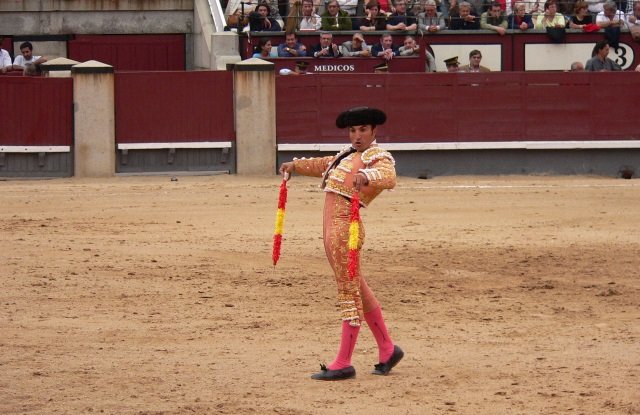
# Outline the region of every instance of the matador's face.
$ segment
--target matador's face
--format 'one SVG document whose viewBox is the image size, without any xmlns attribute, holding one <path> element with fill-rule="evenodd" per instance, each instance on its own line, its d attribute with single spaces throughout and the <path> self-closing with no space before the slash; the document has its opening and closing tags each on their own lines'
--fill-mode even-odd
<svg viewBox="0 0 640 415">
<path fill-rule="evenodd" d="M 361 152 L 367 149 L 372 143 L 375 139 L 376 132 L 376 128 L 371 125 L 360 125 L 356 126 L 349 126 L 349 136 L 352 146 L 356 151 Z"/>
</svg>

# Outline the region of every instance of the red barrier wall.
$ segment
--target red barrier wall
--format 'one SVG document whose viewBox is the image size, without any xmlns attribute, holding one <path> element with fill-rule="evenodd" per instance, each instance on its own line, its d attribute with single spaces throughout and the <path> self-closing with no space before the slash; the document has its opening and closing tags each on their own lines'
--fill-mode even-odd
<svg viewBox="0 0 640 415">
<path fill-rule="evenodd" d="M 68 41 L 68 58 L 81 62 L 96 60 L 113 66 L 117 70 L 156 71 L 165 70 L 185 70 L 185 36 L 181 34 L 173 34 L 171 35 L 76 35 L 73 39 Z"/>
<path fill-rule="evenodd" d="M 637 99 L 632 91 L 640 90 L 640 76 L 634 72 L 602 73 L 567 73 L 504 72 L 481 74 L 460 73 L 414 74 L 372 74 L 364 77 L 360 74 L 322 74 L 276 77 L 277 134 L 278 144 L 344 143 L 345 132 L 335 128 L 335 118 L 339 112 L 349 107 L 365 105 L 378 107 L 387 112 L 389 121 L 378 129 L 378 143 L 517 141 L 624 140 L 640 140 L 640 130 L 637 126 Z"/>
<path fill-rule="evenodd" d="M 116 139 L 117 143 L 149 143 L 215 141 L 235 141 L 233 98 L 233 73 L 229 71 L 199 71 L 195 72 L 115 72 Z"/>
<path fill-rule="evenodd" d="M 71 146 L 73 141 L 73 82 L 71 78 L 52 78 L 17 76 L 0 77 L 0 90 L 2 94 L 4 104 L 0 112 L 0 145 L 15 146 Z"/>
</svg>

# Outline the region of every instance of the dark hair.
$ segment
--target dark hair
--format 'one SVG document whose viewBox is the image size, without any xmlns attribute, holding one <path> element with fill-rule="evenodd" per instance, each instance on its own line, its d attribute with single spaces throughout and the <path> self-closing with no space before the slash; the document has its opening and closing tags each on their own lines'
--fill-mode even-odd
<svg viewBox="0 0 640 415">
<path fill-rule="evenodd" d="M 482 58 L 482 53 L 478 50 L 475 49 L 473 50 L 469 53 L 469 58 L 470 58 L 475 55 L 480 55 Z"/>
<path fill-rule="evenodd" d="M 577 14 L 579 10 L 583 9 L 584 8 L 588 9 L 588 4 L 583 0 L 578 0 L 574 5 L 574 14 Z"/>
<path fill-rule="evenodd" d="M 254 50 L 257 53 L 261 53 L 263 49 L 267 42 L 270 42 L 270 38 L 266 37 L 262 37 L 259 41 Z"/>
<path fill-rule="evenodd" d="M 264 2 L 261 2 L 257 5 L 255 10 L 256 10 L 257 12 L 260 7 L 264 7 L 267 8 L 268 14 L 269 15 L 271 15 L 271 10 L 270 5 L 266 2 L 262 1 Z"/>
<path fill-rule="evenodd" d="M 502 7 L 502 5 L 497 1 L 492 1 L 490 4 L 490 8 L 497 7 L 503 8 Z"/>
<path fill-rule="evenodd" d="M 26 41 L 21 44 L 19 49 L 22 50 L 23 48 L 27 48 L 32 51 L 33 49 L 33 45 L 28 41 Z"/>
<path fill-rule="evenodd" d="M 378 7 L 376 8 L 380 9 L 380 6 L 377 0 L 372 0 L 368 2 L 365 7 L 367 10 L 372 8 L 374 7 Z"/>
<path fill-rule="evenodd" d="M 555 0 L 547 0 L 544 5 L 544 10 L 546 10 L 553 4 L 557 5 L 557 1 Z"/>
<path fill-rule="evenodd" d="M 609 44 L 607 40 L 599 40 L 595 45 L 592 52 L 592 57 L 596 56 L 597 54 Z"/>
</svg>

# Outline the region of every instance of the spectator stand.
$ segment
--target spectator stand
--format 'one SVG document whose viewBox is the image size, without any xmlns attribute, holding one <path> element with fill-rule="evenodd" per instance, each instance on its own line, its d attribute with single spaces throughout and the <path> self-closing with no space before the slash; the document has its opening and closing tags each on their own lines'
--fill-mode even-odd
<svg viewBox="0 0 640 415">
<path fill-rule="evenodd" d="M 401 45 L 403 37 L 408 34 L 415 35 L 418 42 L 422 45 L 429 45 L 434 52 L 438 72 L 446 71 L 443 60 L 457 55 L 462 64 L 466 64 L 470 50 L 479 49 L 483 54 L 482 64 L 494 71 L 550 70 L 557 71 L 567 70 L 572 62 L 577 61 L 585 62 L 590 58 L 593 45 L 604 38 L 604 32 L 585 33 L 568 28 L 564 43 L 553 43 L 545 32 L 537 30 L 531 30 L 524 32 L 508 30 L 506 36 L 501 36 L 490 30 L 454 31 L 446 30 L 438 33 L 425 35 L 403 32 L 391 32 L 394 39 L 394 45 Z M 619 47 L 611 50 L 610 58 L 617 62 L 624 70 L 633 69 L 640 61 L 640 44 L 634 41 L 628 31 L 622 31 Z M 244 33 L 240 35 L 240 49 L 243 60 L 251 56 L 252 46 L 257 43 L 260 37 L 269 37 L 274 47 L 284 41 L 284 32 L 255 32 L 248 35 Z M 309 48 L 318 43 L 319 32 L 298 32 L 298 39 Z M 417 66 L 411 65 L 394 65 L 393 60 L 389 72 L 424 72 L 424 59 L 421 59 L 421 69 L 415 70 Z M 354 31 L 333 32 L 335 43 L 339 44 L 352 38 Z M 342 65 L 347 58 L 334 58 L 311 59 L 314 63 L 321 61 L 323 65 Z M 363 70 L 346 71 L 342 70 L 331 72 L 372 72 L 363 60 L 373 60 L 377 58 L 357 58 L 357 67 Z M 382 32 L 363 32 L 367 45 L 378 43 Z M 292 68 L 291 63 L 280 63 L 283 58 L 270 59 L 278 68 L 285 67 Z"/>
</svg>

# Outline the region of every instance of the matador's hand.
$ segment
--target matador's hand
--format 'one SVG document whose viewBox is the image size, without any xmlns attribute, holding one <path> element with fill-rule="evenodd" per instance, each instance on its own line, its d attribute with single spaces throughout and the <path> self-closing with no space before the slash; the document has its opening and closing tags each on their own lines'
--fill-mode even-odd
<svg viewBox="0 0 640 415">
<path fill-rule="evenodd" d="M 361 173 L 359 173 L 354 176 L 353 181 L 353 185 L 356 191 L 360 191 L 362 187 L 368 185 L 369 181 L 365 175 Z"/>
<path fill-rule="evenodd" d="M 293 162 L 284 162 L 280 167 L 279 172 L 284 176 L 285 180 L 289 180 L 290 176 L 291 178 L 291 172 L 292 174 L 295 170 L 295 166 Z"/>
</svg>

